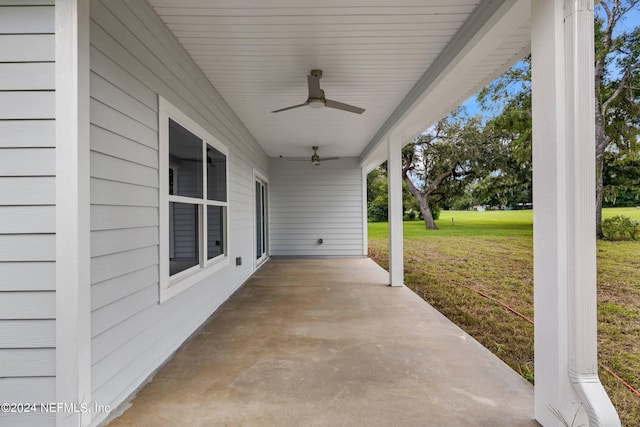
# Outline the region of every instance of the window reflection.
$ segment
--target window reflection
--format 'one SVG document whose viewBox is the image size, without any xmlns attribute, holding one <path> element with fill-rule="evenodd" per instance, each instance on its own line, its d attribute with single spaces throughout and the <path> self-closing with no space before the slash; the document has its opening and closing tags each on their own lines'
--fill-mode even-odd
<svg viewBox="0 0 640 427">
<path fill-rule="evenodd" d="M 171 166 L 170 171 L 170 195 L 174 195 L 198 198 L 203 198 L 202 165 L 202 140 L 174 121 L 169 118 L 169 161 Z M 179 179 L 175 178 L 179 175 Z"/>
<path fill-rule="evenodd" d="M 224 208 L 221 206 L 211 206 L 207 206 L 207 231 L 208 235 L 207 250 L 207 259 L 212 259 L 224 253 Z"/>
<path fill-rule="evenodd" d="M 209 200 L 222 201 L 227 201 L 226 186 L 226 156 L 216 149 L 207 144 L 207 197 Z"/>
<path fill-rule="evenodd" d="M 170 259 L 170 276 L 177 273 L 199 264 L 198 216 L 198 205 L 172 202 L 169 202 L 169 229 L 170 251 L 172 255 Z"/>
</svg>

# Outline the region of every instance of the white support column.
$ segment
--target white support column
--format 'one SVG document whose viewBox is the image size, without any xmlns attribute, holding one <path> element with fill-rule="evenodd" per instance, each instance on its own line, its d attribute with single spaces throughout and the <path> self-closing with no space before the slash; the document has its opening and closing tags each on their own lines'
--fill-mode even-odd
<svg viewBox="0 0 640 427">
<path fill-rule="evenodd" d="M 387 142 L 388 146 L 388 160 L 387 164 L 388 186 L 388 211 L 389 233 L 389 262 L 390 286 L 404 286 L 403 249 L 403 214 L 402 191 L 402 159 L 401 155 L 402 147 L 400 136 L 391 134 L 388 138 Z"/>
<path fill-rule="evenodd" d="M 362 182 L 362 210 L 363 220 L 362 231 L 363 239 L 362 244 L 363 256 L 367 257 L 368 253 L 368 227 L 367 196 L 368 198 L 367 189 L 367 177 L 368 175 L 365 168 L 361 166 Z"/>
<path fill-rule="evenodd" d="M 619 426 L 620 422 L 597 376 L 595 241 L 595 159 L 593 49 L 593 1 L 585 0 L 537 0 L 532 3 L 532 39 L 534 240 L 535 370 L 535 417 L 544 426 L 562 426 L 554 410 L 570 422 L 578 412 L 576 423 L 594 426 Z"/>
<path fill-rule="evenodd" d="M 90 314 L 90 262 L 89 171 L 89 0 L 57 0 L 55 6 L 56 84 L 56 402 L 64 404 L 87 405 L 86 410 L 90 409 L 91 401 Z M 78 406 L 78 411 L 58 411 L 56 417 L 56 426 L 87 426 L 91 420 L 91 413 L 84 411 L 84 406 Z"/>
<path fill-rule="evenodd" d="M 594 75 L 594 0 L 565 0 L 565 55 L 566 101 L 568 106 L 566 134 L 567 140 L 567 173 L 570 184 L 568 194 L 572 198 L 568 199 L 569 238 L 568 250 L 569 352 L 569 376 L 587 412 L 591 426 L 620 426 L 620 420 L 598 377 L 597 330 L 597 298 L 595 213 L 595 98 Z"/>
</svg>

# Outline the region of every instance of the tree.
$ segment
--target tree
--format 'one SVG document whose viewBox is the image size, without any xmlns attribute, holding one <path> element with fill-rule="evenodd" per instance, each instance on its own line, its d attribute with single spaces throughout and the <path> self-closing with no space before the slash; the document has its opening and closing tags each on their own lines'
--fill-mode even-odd
<svg viewBox="0 0 640 427">
<path fill-rule="evenodd" d="M 630 207 L 640 205 L 640 157 L 624 156 L 617 155 L 612 152 L 606 152 L 605 156 L 603 204 L 608 207 Z"/>
<path fill-rule="evenodd" d="M 491 144 L 487 144 L 483 137 L 479 118 L 464 119 L 457 111 L 440 121 L 429 131 L 425 132 L 404 148 L 402 152 L 403 167 L 402 176 L 408 190 L 417 200 L 427 229 L 437 229 L 432 211 L 449 198 L 464 193 L 465 186 L 487 169 L 485 160 L 492 159 Z"/>
<path fill-rule="evenodd" d="M 388 185 L 386 171 L 386 161 L 385 164 L 371 171 L 367 176 L 367 216 L 369 221 L 377 222 L 380 221 L 387 221 L 388 217 Z"/>
<path fill-rule="evenodd" d="M 640 0 L 603 0 L 599 4 L 594 25 L 595 42 L 595 131 L 596 181 L 595 185 L 596 197 L 596 233 L 601 237 L 602 208 L 605 195 L 605 153 L 610 153 L 615 157 L 630 159 L 638 156 L 640 129 L 640 109 L 639 105 L 640 87 L 640 26 L 626 31 L 621 28 L 626 16 L 634 9 L 638 12 Z M 490 110 L 491 106 L 497 104 L 499 112 L 492 121 L 494 132 L 512 132 L 515 137 L 513 146 L 515 158 L 524 163 L 530 163 L 531 153 L 530 115 L 531 117 L 530 61 L 526 59 L 485 87 L 479 94 L 478 99 L 485 110 Z"/>
<path fill-rule="evenodd" d="M 484 131 L 488 138 L 495 139 L 498 148 L 495 152 L 495 162 L 499 169 L 482 178 L 474 186 L 473 195 L 484 204 L 514 207 L 532 202 L 532 136 L 531 69 L 530 57 L 529 56 L 478 93 L 478 100 L 485 111 L 497 107 L 499 112 L 486 122 Z"/>
<path fill-rule="evenodd" d="M 638 9 L 639 0 L 605 0 L 599 3 L 599 10 L 596 17 L 595 34 L 595 91 L 596 101 L 595 116 L 596 138 L 595 144 L 596 164 L 596 232 L 601 238 L 602 209 L 604 196 L 605 152 L 613 146 L 617 153 L 637 149 L 640 132 L 640 110 L 638 103 L 640 92 L 640 26 L 628 31 L 620 31 L 619 27 L 631 10 Z"/>
<path fill-rule="evenodd" d="M 388 191 L 387 168 L 386 161 L 382 165 L 370 172 L 367 176 L 367 216 L 369 221 L 376 222 L 388 220 Z M 408 190 L 403 182 L 403 207 L 405 213 L 418 211 L 418 207 L 417 202 Z"/>
</svg>

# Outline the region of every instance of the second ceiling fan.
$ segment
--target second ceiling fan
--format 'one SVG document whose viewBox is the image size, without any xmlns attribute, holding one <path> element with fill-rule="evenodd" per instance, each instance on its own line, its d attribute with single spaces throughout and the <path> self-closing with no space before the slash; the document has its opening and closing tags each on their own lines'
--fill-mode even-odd
<svg viewBox="0 0 640 427">
<path fill-rule="evenodd" d="M 320 87 L 320 80 L 322 77 L 322 70 L 314 69 L 307 75 L 308 85 L 308 98 L 305 103 L 300 104 L 272 111 L 272 113 L 276 113 L 288 110 L 305 106 L 309 106 L 313 108 L 318 108 L 325 107 L 337 109 L 358 114 L 362 114 L 366 109 L 328 99 L 326 99 L 324 91 Z"/>
</svg>

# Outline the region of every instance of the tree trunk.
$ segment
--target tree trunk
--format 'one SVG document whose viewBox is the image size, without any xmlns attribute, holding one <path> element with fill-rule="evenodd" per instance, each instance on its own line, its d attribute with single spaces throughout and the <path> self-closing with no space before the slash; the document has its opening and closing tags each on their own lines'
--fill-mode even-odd
<svg viewBox="0 0 640 427">
<path fill-rule="evenodd" d="M 604 156 L 606 148 L 611 143 L 605 132 L 605 122 L 604 117 L 597 102 L 597 96 L 596 98 L 595 121 L 595 136 L 596 178 L 596 234 L 597 238 L 603 238 L 601 229 L 602 217 L 603 194 L 604 186 Z"/>
<path fill-rule="evenodd" d="M 596 235 L 599 239 L 603 237 L 602 230 L 602 219 L 603 197 L 604 181 L 603 177 L 604 167 L 604 155 L 596 156 Z"/>
<path fill-rule="evenodd" d="M 430 191 L 421 191 L 417 189 L 409 177 L 406 168 L 403 172 L 403 179 L 406 184 L 409 191 L 418 201 L 419 203 L 420 210 L 425 222 L 426 229 L 434 230 L 438 229 L 434 221 L 432 213 L 428 203 L 428 200 L 431 193 Z M 438 179 L 437 184 L 432 184 L 432 189 L 435 189 L 446 175 Z"/>
<path fill-rule="evenodd" d="M 426 228 L 430 230 L 434 230 L 438 229 L 434 221 L 432 213 L 428 203 L 428 196 L 426 195 L 420 198 L 419 203 L 421 212 L 423 216 Z"/>
</svg>

